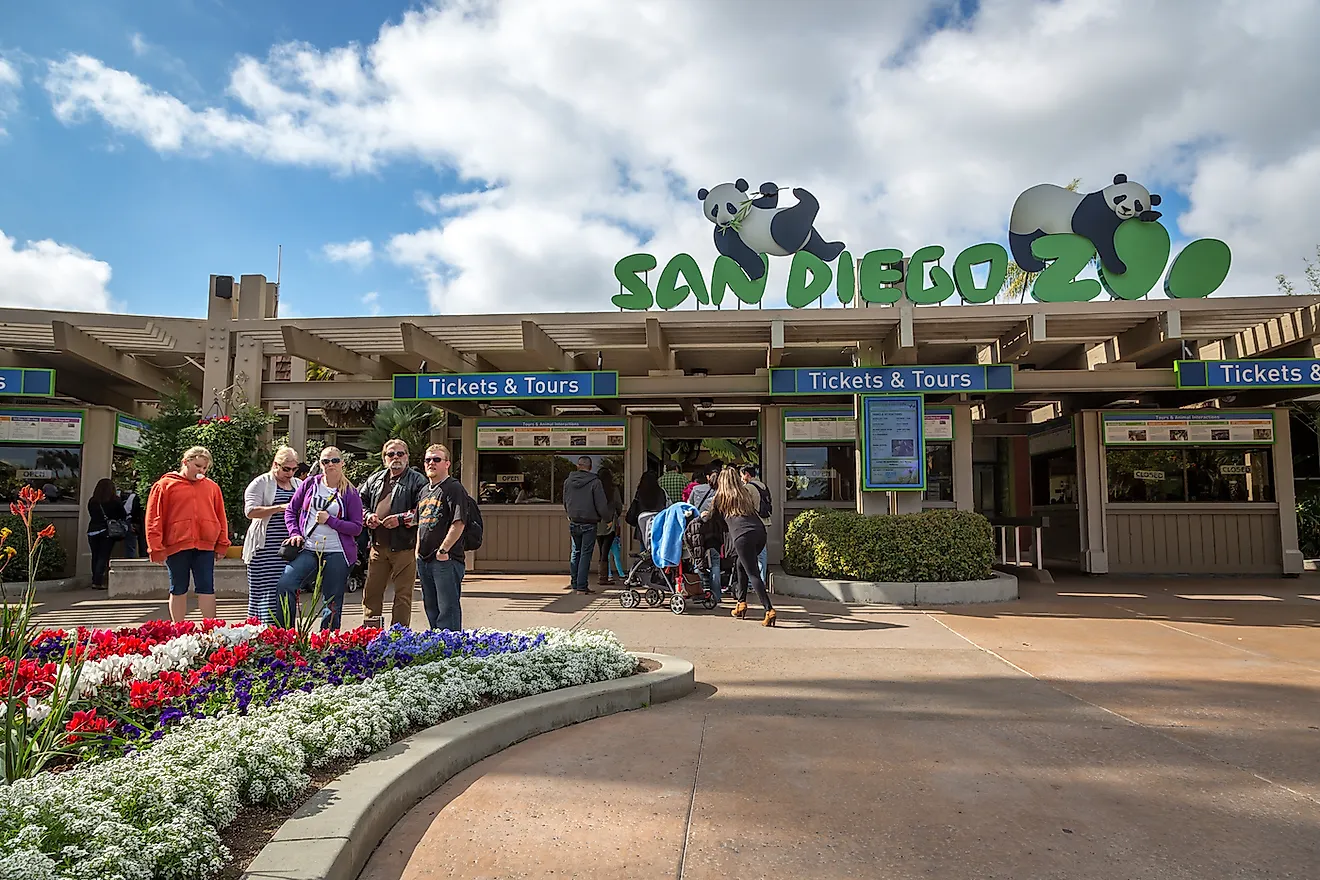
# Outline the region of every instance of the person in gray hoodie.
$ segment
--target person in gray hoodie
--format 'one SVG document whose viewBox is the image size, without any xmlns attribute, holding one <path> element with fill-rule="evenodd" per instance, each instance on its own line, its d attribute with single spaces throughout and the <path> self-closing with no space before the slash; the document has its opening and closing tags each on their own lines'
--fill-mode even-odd
<svg viewBox="0 0 1320 880">
<path fill-rule="evenodd" d="M 577 469 L 566 478 L 563 488 L 563 502 L 569 523 L 569 530 L 571 542 L 570 565 L 571 587 L 576 593 L 586 594 L 591 593 L 588 584 L 598 524 L 611 518 L 611 512 L 604 486 L 596 474 L 592 472 L 592 459 L 588 456 L 580 456 L 577 461 Z"/>
</svg>

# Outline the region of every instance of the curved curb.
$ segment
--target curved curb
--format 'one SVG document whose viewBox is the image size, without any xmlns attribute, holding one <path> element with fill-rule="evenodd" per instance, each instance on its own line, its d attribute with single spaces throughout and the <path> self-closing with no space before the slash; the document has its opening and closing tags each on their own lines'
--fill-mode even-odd
<svg viewBox="0 0 1320 880">
<path fill-rule="evenodd" d="M 695 688 L 693 663 L 667 655 L 634 652 L 633 656 L 661 663 L 659 669 L 624 678 L 564 688 L 478 710 L 421 731 L 360 762 L 312 796 L 281 827 L 243 873 L 244 880 L 355 880 L 380 841 L 411 808 L 463 769 L 524 739 L 568 725 L 683 697 Z"/>
<path fill-rule="evenodd" d="M 772 592 L 796 597 L 853 604 L 913 605 L 953 605 L 1011 601 L 1019 597 L 1017 576 L 995 570 L 990 579 L 958 582 L 894 583 L 822 579 L 772 572 Z"/>
</svg>

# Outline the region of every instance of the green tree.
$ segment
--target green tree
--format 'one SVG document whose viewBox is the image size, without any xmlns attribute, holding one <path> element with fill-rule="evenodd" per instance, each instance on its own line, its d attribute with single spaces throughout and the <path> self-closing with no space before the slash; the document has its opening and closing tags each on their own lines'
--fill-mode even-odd
<svg viewBox="0 0 1320 880">
<path fill-rule="evenodd" d="M 146 421 L 146 428 L 142 437 L 142 448 L 135 455 L 138 493 L 145 500 L 155 482 L 164 474 L 179 469 L 182 453 L 191 445 L 183 439 L 182 433 L 187 427 L 195 426 L 200 416 L 199 408 L 193 403 L 186 385 L 181 385 L 162 394 L 155 417 Z"/>
<path fill-rule="evenodd" d="M 1320 245 L 1317 245 L 1316 250 L 1317 262 L 1313 262 L 1307 258 L 1303 258 L 1304 268 L 1303 272 L 1311 295 L 1320 295 Z M 1276 276 L 1276 282 L 1281 293 L 1294 296 L 1297 292 L 1293 283 L 1285 274 L 1281 273 Z"/>
</svg>

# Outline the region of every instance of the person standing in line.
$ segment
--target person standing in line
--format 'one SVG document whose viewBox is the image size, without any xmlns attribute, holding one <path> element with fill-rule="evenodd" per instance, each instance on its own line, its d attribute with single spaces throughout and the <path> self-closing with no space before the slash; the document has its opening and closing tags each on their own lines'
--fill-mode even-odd
<svg viewBox="0 0 1320 880">
<path fill-rule="evenodd" d="M 205 477 L 213 459 L 208 449 L 197 446 L 184 451 L 180 471 L 162 476 L 152 487 L 148 500 L 146 518 L 146 533 L 149 556 L 153 562 L 166 564 L 169 575 L 170 590 L 169 609 L 173 622 L 183 622 L 187 613 L 187 598 L 190 582 L 197 596 L 202 618 L 213 620 L 216 616 L 214 577 L 215 560 L 224 557 L 230 545 L 229 532 L 222 494 L 218 485 Z"/>
<path fill-rule="evenodd" d="M 717 462 L 711 462 L 706 468 L 704 473 L 705 481 L 697 484 L 690 493 L 687 501 L 701 513 L 708 513 L 714 500 L 717 480 L 723 467 Z M 724 597 L 721 566 L 721 548 L 712 548 L 708 552 L 709 581 L 707 585 L 714 595 L 720 598 Z"/>
<path fill-rule="evenodd" d="M 611 553 L 619 549 L 619 525 L 623 510 L 622 497 L 612 471 L 603 466 L 599 472 L 598 477 L 604 489 L 610 513 L 609 517 L 601 520 L 597 527 L 596 538 L 597 549 L 600 555 L 600 567 L 598 585 L 609 586 L 614 583 L 610 575 L 610 565 L 613 558 L 621 578 L 627 574 L 622 571 L 621 552 Z"/>
<path fill-rule="evenodd" d="M 771 524 L 772 508 L 772 497 L 767 485 L 758 478 L 758 467 L 749 464 L 741 467 L 740 472 L 743 482 L 754 490 L 757 496 L 758 514 L 768 531 Z M 767 559 L 767 549 L 763 546 L 758 559 L 762 579 L 765 583 L 769 584 Z"/>
<path fill-rule="evenodd" d="M 266 625 L 274 622 L 278 592 L 278 583 L 287 565 L 280 555 L 280 548 L 290 535 L 283 515 L 302 481 L 294 476 L 298 466 L 298 455 L 294 449 L 284 446 L 275 451 L 270 471 L 253 479 L 245 491 L 244 508 L 249 521 L 242 557 L 247 566 L 248 592 L 248 616 Z"/>
<path fill-rule="evenodd" d="M 708 515 L 725 536 L 725 547 L 736 561 L 733 582 L 736 604 L 731 616 L 742 620 L 747 612 L 747 585 L 751 582 L 765 611 L 762 626 L 775 627 L 776 615 L 761 575 L 758 557 L 766 545 L 767 536 L 766 529 L 759 516 L 754 492 L 743 483 L 733 468 L 727 468 L 719 475 L 717 489 Z"/>
<path fill-rule="evenodd" d="M 133 487 L 121 493 L 121 498 L 129 524 L 129 530 L 125 537 L 125 557 L 134 559 L 146 556 L 145 523 L 145 507 L 140 497 Z"/>
<path fill-rule="evenodd" d="M 360 495 L 344 473 L 343 453 L 337 447 L 324 447 L 319 458 L 321 472 L 302 482 L 292 497 L 283 514 L 289 534 L 288 543 L 301 549 L 298 555 L 286 566 L 277 583 L 275 618 L 280 626 L 292 627 L 302 585 L 320 574 L 322 601 L 321 630 L 339 630 L 341 623 L 343 602 L 350 568 L 355 564 L 358 554 L 357 538 L 363 527 L 363 510 Z"/>
<path fill-rule="evenodd" d="M 664 472 L 659 479 L 659 485 L 665 493 L 669 504 L 677 503 L 684 499 L 683 492 L 688 480 L 681 470 L 677 461 L 670 459 L 665 462 Z"/>
<path fill-rule="evenodd" d="M 87 535 L 91 556 L 93 589 L 107 589 L 108 571 L 115 541 L 127 538 L 130 526 L 124 506 L 110 479 L 101 479 L 96 485 L 87 505 L 89 516 Z"/>
<path fill-rule="evenodd" d="M 418 501 L 416 554 L 425 610 L 430 628 L 457 631 L 462 630 L 461 585 L 465 573 L 464 534 L 470 497 L 461 482 L 451 476 L 452 456 L 447 446 L 436 444 L 427 448 L 423 462 L 429 483 Z"/>
<path fill-rule="evenodd" d="M 369 541 L 368 567 L 363 596 L 364 625 L 384 628 L 384 598 L 387 585 L 392 585 L 394 592 L 390 625 L 410 627 L 417 568 L 416 546 L 417 538 L 416 518 L 419 499 L 429 482 L 421 473 L 409 467 L 409 449 L 401 439 L 391 439 L 384 444 L 381 455 L 384 467 L 371 475 L 363 484 L 362 495 Z"/>
<path fill-rule="evenodd" d="M 611 518 L 604 487 L 598 476 L 591 471 L 592 458 L 584 455 L 577 459 L 577 469 L 568 475 L 563 486 L 563 503 L 569 523 L 569 531 L 572 547 L 570 554 L 570 588 L 579 594 L 589 594 L 589 576 L 597 529 L 600 522 Z"/>
</svg>

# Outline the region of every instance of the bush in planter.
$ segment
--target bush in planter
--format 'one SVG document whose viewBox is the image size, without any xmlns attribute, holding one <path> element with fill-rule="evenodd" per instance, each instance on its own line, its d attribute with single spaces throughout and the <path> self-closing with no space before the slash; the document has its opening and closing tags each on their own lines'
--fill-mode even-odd
<svg viewBox="0 0 1320 880">
<path fill-rule="evenodd" d="M 43 540 L 40 544 L 35 581 L 49 580 L 61 577 L 67 561 L 67 555 L 64 545 L 58 540 Z M 28 556 L 25 550 L 20 552 L 4 566 L 3 579 L 6 584 L 28 584 Z M 25 548 L 27 540 L 24 523 L 20 517 L 11 513 L 0 514 L 0 529 L 8 529 L 13 536 L 8 543 L 12 546 Z M 50 525 L 50 521 L 33 516 L 32 531 L 34 537 L 40 531 Z"/>
<path fill-rule="evenodd" d="M 866 516 L 850 511 L 815 510 L 805 512 L 794 519 L 787 531 L 784 564 L 788 573 L 819 578 L 884 582 L 925 582 L 977 580 L 990 578 L 993 558 L 993 535 L 988 519 L 971 511 L 934 510 L 916 514 Z"/>
</svg>

